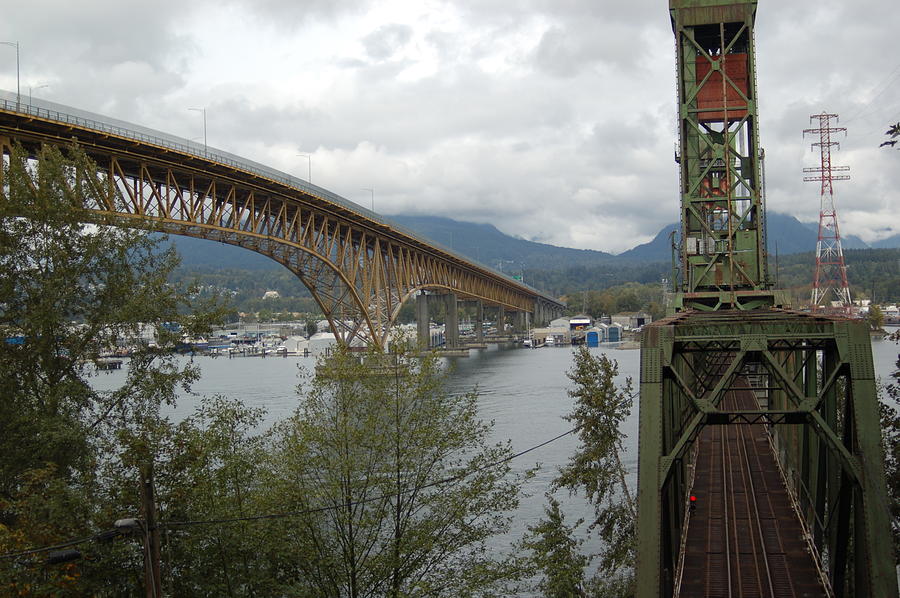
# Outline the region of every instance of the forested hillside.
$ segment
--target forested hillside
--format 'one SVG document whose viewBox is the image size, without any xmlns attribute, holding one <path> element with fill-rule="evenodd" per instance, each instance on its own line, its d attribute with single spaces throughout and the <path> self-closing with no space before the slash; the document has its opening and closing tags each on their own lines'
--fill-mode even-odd
<svg viewBox="0 0 900 598">
<path fill-rule="evenodd" d="M 660 280 L 673 278 L 669 234 L 674 225 L 663 229 L 653 241 L 616 256 L 601 252 L 557 247 L 509 237 L 490 225 L 466 223 L 435 217 L 394 217 L 400 224 L 453 250 L 509 274 L 522 275 L 527 284 L 558 297 L 574 296 L 585 291 L 601 292 L 632 282 L 659 288 Z M 273 314 L 284 312 L 316 313 L 318 309 L 307 290 L 296 276 L 272 260 L 246 249 L 203 240 L 174 236 L 170 239 L 182 255 L 182 265 L 173 275 L 175 282 L 197 281 L 203 292 L 224 291 L 231 296 L 234 312 Z M 775 214 L 770 216 L 770 272 L 780 288 L 791 288 L 799 301 L 808 297 L 814 269 L 814 252 L 791 253 L 791 247 L 814 247 L 815 232 L 793 218 Z M 900 249 L 845 249 L 852 297 L 875 298 L 879 301 L 900 301 Z M 266 291 L 277 291 L 279 298 L 262 299 Z"/>
<path fill-rule="evenodd" d="M 849 249 L 844 252 L 852 298 L 872 298 L 879 303 L 900 301 L 900 249 Z M 813 279 L 815 267 L 815 252 L 784 256 L 779 256 L 778 260 L 770 259 L 770 272 L 776 277 L 780 288 L 796 289 L 808 295 Z"/>
</svg>

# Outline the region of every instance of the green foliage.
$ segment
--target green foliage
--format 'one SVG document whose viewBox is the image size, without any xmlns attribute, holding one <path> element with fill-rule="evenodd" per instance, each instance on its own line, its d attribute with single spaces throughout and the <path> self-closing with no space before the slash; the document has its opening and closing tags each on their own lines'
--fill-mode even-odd
<svg viewBox="0 0 900 598">
<path fill-rule="evenodd" d="M 894 381 L 885 388 L 887 396 L 880 402 L 881 429 L 882 433 L 882 445 L 885 452 L 885 471 L 888 494 L 892 533 L 895 555 L 900 555 L 900 355 L 896 364 L 897 368 L 892 375 Z M 899 338 L 896 332 L 891 338 L 896 342 Z"/>
<path fill-rule="evenodd" d="M 603 354 L 595 355 L 583 346 L 575 350 L 575 364 L 568 374 L 575 387 L 568 392 L 575 402 L 574 409 L 567 419 L 578 426 L 580 446 L 554 482 L 554 486 L 567 488 L 571 492 L 581 491 L 594 508 L 595 519 L 589 528 L 597 532 L 603 544 L 600 559 L 600 576 L 606 580 L 628 580 L 632 574 L 635 556 L 635 537 L 636 505 L 627 482 L 627 471 L 622 461 L 625 437 L 623 424 L 629 415 L 633 401 L 632 379 L 627 378 L 621 387 L 617 386 L 618 364 Z"/>
<path fill-rule="evenodd" d="M 880 330 L 883 326 L 885 317 L 883 312 L 879 306 L 875 304 L 870 304 L 867 319 L 871 329 L 874 330 Z"/>
<path fill-rule="evenodd" d="M 161 436 L 157 459 L 157 485 L 161 519 L 168 521 L 196 521 L 239 518 L 262 512 L 270 512 L 271 502 L 262 483 L 268 456 L 268 435 L 258 432 L 264 411 L 245 407 L 237 400 L 218 397 L 203 400 L 194 415 L 176 425 L 167 425 L 167 432 Z M 163 547 L 164 581 L 174 596 L 262 596 L 277 595 L 279 586 L 275 566 L 283 556 L 277 543 L 272 541 L 272 534 L 279 530 L 278 522 L 235 521 L 197 526 L 170 526 L 166 528 Z"/>
<path fill-rule="evenodd" d="M 574 296 L 583 291 L 595 290 L 601 291 L 632 283 L 640 285 L 655 285 L 658 290 L 660 280 L 671 276 L 671 264 L 667 262 L 658 262 L 645 264 L 621 263 L 612 262 L 600 265 L 567 267 L 567 263 L 561 261 L 557 268 L 541 270 L 525 270 L 525 279 L 532 286 L 558 296 L 565 295 Z"/>
<path fill-rule="evenodd" d="M 592 598 L 634 598 L 635 592 L 634 584 L 635 582 L 633 575 L 629 573 L 624 575 L 619 575 L 611 577 L 605 577 L 598 575 L 593 577 L 588 584 L 588 595 Z"/>
<path fill-rule="evenodd" d="M 522 478 L 501 461 L 511 455 L 508 444 L 488 445 L 489 426 L 477 418 L 476 394 L 450 395 L 444 388 L 444 376 L 435 357 L 415 360 L 401 352 L 386 356 L 371 352 L 362 359 L 341 350 L 333 358 L 321 364 L 295 416 L 275 430 L 272 478 L 268 482 L 283 509 L 300 510 L 323 509 L 285 524 L 288 550 L 299 557 L 293 563 L 296 594 L 323 596 L 471 596 L 496 594 L 515 572 L 512 562 L 486 550 L 485 540 L 508 529 L 510 511 L 518 505 L 518 487 Z"/>
<path fill-rule="evenodd" d="M 272 270 L 257 270 L 228 267 L 219 268 L 195 266 L 191 267 L 183 266 L 171 271 L 170 281 L 177 286 L 192 286 L 198 288 L 202 296 L 224 294 L 229 295 L 229 302 L 235 310 L 247 313 L 255 313 L 261 310 L 267 310 L 271 313 L 287 312 L 320 313 L 320 308 L 298 277 L 290 271 L 282 267 Z M 278 291 L 279 297 L 263 299 L 264 292 L 272 290 Z"/>
<path fill-rule="evenodd" d="M 113 464 L 124 471 L 132 467 L 125 455 L 141 453 L 158 421 L 160 405 L 174 402 L 177 387 L 189 384 L 197 374 L 192 368 L 180 368 L 164 350 L 177 339 L 169 329 L 173 324 L 192 334 L 206 329 L 215 315 L 166 282 L 178 259 L 172 252 L 164 253 L 143 233 L 109 226 L 81 206 L 103 203 L 107 186 L 83 152 L 73 147 L 67 156 L 53 148 L 41 148 L 35 162 L 19 147 L 3 165 L 4 194 L 0 200 L 0 334 L 0 382 L 5 392 L 0 407 L 0 553 L 54 543 L 110 527 L 105 498 L 115 494 L 102 474 L 103 464 Z M 120 584 L 109 577 L 120 572 L 81 562 L 47 570 L 34 559 L 26 559 L 11 568 L 0 562 L 0 586 L 6 594 L 26 589 L 34 595 L 84 595 Z M 97 391 L 90 384 L 98 357 L 115 347 L 118 339 L 137 339 L 145 328 L 154 329 L 160 349 L 132 340 L 136 347 L 124 383 L 111 391 Z M 124 512 L 137 513 L 137 492 L 119 491 Z"/>
<path fill-rule="evenodd" d="M 305 331 L 307 337 L 312 337 L 317 332 L 318 328 L 317 321 L 313 318 L 308 317 L 305 321 Z"/>
<path fill-rule="evenodd" d="M 528 551 L 532 567 L 540 576 L 539 589 L 544 596 L 556 598 L 590 596 L 594 598 L 626 598 L 634 595 L 634 582 L 636 505 L 627 482 L 627 471 L 622 461 L 626 436 L 622 431 L 633 402 L 631 378 L 627 378 L 621 387 L 617 386 L 618 364 L 603 354 L 595 355 L 583 345 L 574 351 L 574 366 L 567 374 L 574 386 L 568 393 L 575 401 L 573 412 L 565 418 L 576 425 L 581 445 L 553 482 L 553 489 L 567 488 L 571 494 L 582 493 L 594 508 L 595 519 L 588 528 L 599 536 L 602 547 L 597 556 L 600 564 L 598 573 L 585 583 L 584 570 L 590 559 L 577 551 L 582 542 L 574 539 L 574 531 L 582 523 L 581 519 L 572 526 L 566 525 L 557 501 L 548 494 L 549 506 L 545 507 L 545 518 L 530 528 L 520 546 Z"/>
<path fill-rule="evenodd" d="M 645 311 L 651 314 L 653 320 L 661 319 L 665 314 L 663 291 L 660 282 L 643 284 L 633 282 L 607 288 L 603 290 L 588 290 L 564 296 L 562 300 L 567 302 L 570 315 L 580 314 L 584 313 L 595 318 L 627 311 Z"/>
<path fill-rule="evenodd" d="M 900 249 L 844 249 L 844 256 L 847 267 L 848 280 L 853 298 L 866 298 L 883 303 L 900 301 Z M 778 261 L 777 288 L 796 289 L 796 295 L 803 303 L 808 303 L 815 270 L 815 252 L 781 256 Z M 771 273 L 775 275 L 774 263 L 770 262 Z"/>
<path fill-rule="evenodd" d="M 528 533 L 521 544 L 521 548 L 530 551 L 533 565 L 542 576 L 537 589 L 547 598 L 577 598 L 585 596 L 584 570 L 590 559 L 579 551 L 582 542 L 574 538 L 574 531 L 584 521 L 580 519 L 572 526 L 567 525 L 559 503 L 552 495 L 547 495 L 549 505 L 544 508 L 545 518 L 540 520 L 536 525 L 528 527 Z"/>
<path fill-rule="evenodd" d="M 895 555 L 900 555 L 900 412 L 896 405 L 896 399 L 900 396 L 895 385 L 890 391 L 895 400 L 895 405 L 890 405 L 884 402 L 880 403 L 882 435 L 882 442 L 885 453 L 885 470 L 889 501 L 889 508 L 892 520 L 891 527 Z"/>
</svg>

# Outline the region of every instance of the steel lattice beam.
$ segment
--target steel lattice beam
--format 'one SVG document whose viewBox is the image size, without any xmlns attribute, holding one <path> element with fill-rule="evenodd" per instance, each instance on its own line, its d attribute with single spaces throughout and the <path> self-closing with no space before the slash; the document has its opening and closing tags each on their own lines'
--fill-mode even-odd
<svg viewBox="0 0 900 598">
<path fill-rule="evenodd" d="M 884 537 L 890 525 L 871 346 L 866 322 L 781 310 L 779 293 L 771 290 L 767 273 L 760 151 L 757 144 L 754 32 L 756 0 L 669 0 L 678 61 L 682 230 L 682 285 L 674 317 L 645 326 L 642 338 L 640 394 L 637 598 L 672 597 L 682 553 L 687 497 L 704 427 L 766 424 L 774 455 L 809 538 L 820 580 L 838 596 L 898 596 L 890 542 Z M 736 409 L 735 394 L 753 396 Z M 704 484 L 715 485 L 715 479 L 707 473 Z"/>
<path fill-rule="evenodd" d="M 686 312 L 645 328 L 641 372 L 638 596 L 670 596 L 677 560 L 686 485 L 690 449 L 703 426 L 769 423 L 785 470 L 790 473 L 791 489 L 804 509 L 818 551 L 823 557 L 832 587 L 842 587 L 851 575 L 857 596 L 897 596 L 890 547 L 881 535 L 889 528 L 874 374 L 866 322 L 774 309 L 747 314 L 743 312 L 718 313 Z M 737 411 L 717 408 L 724 394 L 735 389 L 752 390 L 764 399 L 764 409 Z M 851 537 L 856 538 L 852 555 L 842 550 Z"/>
<path fill-rule="evenodd" d="M 219 241 L 244 247 L 272 258 L 291 270 L 309 289 L 341 342 L 385 345 L 389 330 L 405 300 L 422 290 L 454 292 L 462 299 L 478 300 L 514 311 L 560 311 L 562 304 L 496 272 L 446 252 L 387 225 L 373 221 L 321 197 L 214 160 L 46 118 L 28 117 L 12 109 L 0 110 L 0 149 L 8 154 L 15 142 L 32 151 L 44 143 L 66 146 L 74 139 L 96 161 L 106 183 L 97 193 L 98 200 L 86 206 L 94 220 Z"/>
<path fill-rule="evenodd" d="M 715 310 L 727 308 L 752 309 L 781 302 L 768 291 L 771 287 L 767 270 L 762 172 L 762 152 L 758 145 L 754 37 L 755 2 L 698 2 L 690 0 L 672 0 L 670 4 L 679 70 L 678 83 L 680 144 L 676 159 L 679 164 L 681 207 L 681 292 L 677 300 L 677 308 Z"/>
</svg>

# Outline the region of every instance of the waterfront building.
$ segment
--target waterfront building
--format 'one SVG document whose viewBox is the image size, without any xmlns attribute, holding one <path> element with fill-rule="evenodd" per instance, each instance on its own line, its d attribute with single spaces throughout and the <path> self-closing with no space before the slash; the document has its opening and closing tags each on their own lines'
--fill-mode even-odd
<svg viewBox="0 0 900 598">
<path fill-rule="evenodd" d="M 626 330 L 639 328 L 652 322 L 652 316 L 646 312 L 640 311 L 638 312 L 622 312 L 611 315 L 611 324 L 617 324 L 621 326 Z"/>
</svg>

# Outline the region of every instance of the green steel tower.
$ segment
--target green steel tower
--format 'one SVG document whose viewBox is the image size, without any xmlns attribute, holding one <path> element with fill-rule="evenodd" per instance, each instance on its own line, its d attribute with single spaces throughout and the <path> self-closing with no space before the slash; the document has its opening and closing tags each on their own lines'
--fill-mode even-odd
<svg viewBox="0 0 900 598">
<path fill-rule="evenodd" d="M 757 0 L 668 0 L 677 54 L 681 229 L 680 286 L 674 315 L 644 327 L 641 340 L 636 598 L 657 598 L 677 595 L 817 595 L 898 598 L 898 589 L 891 540 L 874 368 L 867 323 L 839 316 L 785 310 L 780 291 L 773 290 L 767 267 L 762 153 L 758 137 L 754 33 Z M 742 590 L 750 562 L 740 542 L 753 536 L 754 562 L 768 577 L 766 593 L 747 593 Z M 764 455 L 753 466 L 746 450 L 741 465 L 726 464 L 726 439 L 752 438 Z M 764 492 L 742 487 L 735 493 L 723 480 L 735 473 L 758 482 L 767 475 L 773 482 Z M 772 589 L 804 578 L 817 580 L 812 594 Z M 707 511 L 692 512 L 689 498 L 697 487 L 704 489 Z M 757 519 L 752 528 L 734 509 L 736 493 Z M 781 522 L 802 530 L 789 538 L 778 536 Z M 791 553 L 782 545 L 791 540 L 803 545 Z M 761 573 L 750 581 L 763 584 Z M 769 550 L 776 540 L 781 550 Z"/>
<path fill-rule="evenodd" d="M 772 292 L 767 268 L 763 188 L 761 172 L 762 153 L 758 139 L 754 40 L 756 1 L 672 0 L 669 4 L 677 50 L 680 146 L 676 159 L 680 166 L 681 224 L 681 287 L 676 309 L 715 310 L 725 308 L 751 309 L 779 302 Z"/>
</svg>

